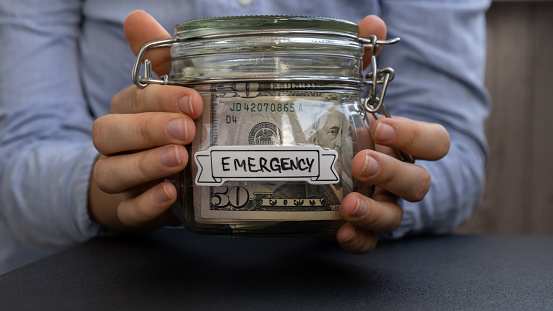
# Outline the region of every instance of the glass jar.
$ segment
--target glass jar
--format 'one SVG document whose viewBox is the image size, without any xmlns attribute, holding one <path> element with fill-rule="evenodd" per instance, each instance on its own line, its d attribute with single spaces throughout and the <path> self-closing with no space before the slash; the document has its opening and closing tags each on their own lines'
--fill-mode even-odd
<svg viewBox="0 0 553 311">
<path fill-rule="evenodd" d="M 364 84 L 362 59 L 366 43 L 358 39 L 358 25 L 352 22 L 333 18 L 294 16 L 237 16 L 200 19 L 183 22 L 175 27 L 175 38 L 146 44 L 138 55 L 132 78 L 140 86 L 153 83 L 181 85 L 195 89 L 203 97 L 204 107 L 202 115 L 196 121 L 196 138 L 187 148 L 191 161 L 185 170 L 171 179 L 177 187 L 178 199 L 172 210 L 186 228 L 199 233 L 230 236 L 284 236 L 333 234 L 342 222 L 338 206 L 349 192 L 358 191 L 370 196 L 372 186 L 358 184 L 352 177 L 350 166 L 353 157 L 358 151 L 375 147 L 368 128 L 362 88 Z M 161 80 L 152 79 L 150 65 L 146 60 L 146 79 L 136 75 L 144 53 L 147 49 L 171 46 L 171 72 Z M 376 48 L 376 37 L 372 49 Z"/>
</svg>

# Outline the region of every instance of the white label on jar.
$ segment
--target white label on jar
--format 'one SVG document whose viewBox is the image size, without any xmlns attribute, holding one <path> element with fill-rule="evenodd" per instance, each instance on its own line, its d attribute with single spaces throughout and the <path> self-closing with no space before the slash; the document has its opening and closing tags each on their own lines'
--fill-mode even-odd
<svg viewBox="0 0 553 311">
<path fill-rule="evenodd" d="M 195 153 L 195 160 L 198 167 L 198 172 L 196 178 L 196 185 L 203 186 L 218 186 L 227 181 L 303 181 L 313 184 L 333 184 L 339 182 L 339 178 L 334 166 L 338 155 L 335 150 L 321 147 L 316 145 L 284 146 L 212 146 L 207 150 Z"/>
</svg>

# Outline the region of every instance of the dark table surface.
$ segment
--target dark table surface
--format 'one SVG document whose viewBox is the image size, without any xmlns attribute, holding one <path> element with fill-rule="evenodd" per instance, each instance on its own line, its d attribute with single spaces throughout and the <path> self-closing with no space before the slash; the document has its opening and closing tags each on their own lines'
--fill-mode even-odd
<svg viewBox="0 0 553 311">
<path fill-rule="evenodd" d="M 206 310 L 312 310 L 351 310 L 357 309 L 400 310 L 553 310 L 553 236 L 435 236 L 380 243 L 374 252 L 364 255 L 351 255 L 338 248 L 333 242 L 312 238 L 257 239 L 253 238 L 232 239 L 203 236 L 180 229 L 161 229 L 142 236 L 99 238 L 0 276 L 0 310 Z"/>
</svg>

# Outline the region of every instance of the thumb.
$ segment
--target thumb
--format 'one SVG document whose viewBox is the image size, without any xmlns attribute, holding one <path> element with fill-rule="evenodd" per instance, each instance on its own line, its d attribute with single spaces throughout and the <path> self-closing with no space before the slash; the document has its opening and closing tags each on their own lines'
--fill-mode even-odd
<svg viewBox="0 0 553 311">
<path fill-rule="evenodd" d="M 359 22 L 358 26 L 359 28 L 359 36 L 365 38 L 371 35 L 375 35 L 378 40 L 382 40 L 386 39 L 387 31 L 386 25 L 384 21 L 379 17 L 375 15 L 369 15 Z M 364 55 L 363 59 L 363 63 L 365 68 L 370 64 L 370 60 L 371 56 L 370 52 L 367 50 Z M 380 50 L 378 48 L 377 52 Z"/>
<path fill-rule="evenodd" d="M 145 12 L 140 10 L 130 12 L 124 23 L 124 34 L 131 48 L 135 55 L 139 52 L 142 46 L 147 43 L 153 41 L 171 38 L 171 36 L 152 16 Z M 160 76 L 169 73 L 171 59 L 168 48 L 151 49 L 145 54 L 144 59 L 150 60 L 152 64 L 152 68 L 156 74 Z"/>
</svg>

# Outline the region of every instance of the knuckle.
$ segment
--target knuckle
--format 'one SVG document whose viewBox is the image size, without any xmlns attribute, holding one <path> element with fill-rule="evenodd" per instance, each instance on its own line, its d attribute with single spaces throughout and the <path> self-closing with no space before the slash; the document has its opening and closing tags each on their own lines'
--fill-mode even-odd
<svg viewBox="0 0 553 311">
<path fill-rule="evenodd" d="M 130 101 L 131 111 L 136 112 L 136 113 L 143 112 L 142 103 L 144 94 L 147 92 L 145 89 L 141 89 L 137 87 L 136 87 L 134 91 L 132 92 L 132 96 L 130 97 Z"/>
<path fill-rule="evenodd" d="M 154 112 L 165 111 L 161 105 L 166 101 L 164 98 L 171 95 L 170 89 L 166 88 L 166 86 L 162 86 L 153 84 L 143 88 L 139 88 L 135 93 L 133 97 L 133 111 L 138 113 L 143 112 Z"/>
<path fill-rule="evenodd" d="M 148 112 L 163 111 L 160 106 L 160 102 L 163 102 L 163 97 L 170 93 L 168 89 L 164 86 L 152 84 L 144 88 L 141 88 L 136 92 L 133 106 L 136 112 Z"/>
<path fill-rule="evenodd" d="M 382 174 L 380 174 L 380 179 L 382 180 L 379 182 L 383 185 L 391 185 L 395 183 L 396 183 L 398 172 L 397 172 L 399 168 L 398 169 L 397 165 L 388 169 L 384 169 L 382 170 Z"/>
<path fill-rule="evenodd" d="M 414 126 L 411 131 L 408 131 L 409 135 L 404 135 L 405 138 L 402 144 L 402 148 L 418 146 L 421 145 L 421 140 L 423 139 L 423 135 L 421 130 L 418 126 Z"/>
<path fill-rule="evenodd" d="M 137 154 L 136 163 L 135 161 L 133 172 L 135 172 L 137 179 L 146 182 L 152 180 L 150 170 L 152 166 L 150 161 L 148 161 L 147 156 L 143 153 L 139 153 Z"/>
<path fill-rule="evenodd" d="M 152 131 L 152 127 L 150 125 L 149 119 L 145 117 L 141 117 L 136 119 L 136 128 L 137 134 L 140 140 L 144 142 L 149 142 L 147 143 L 153 142 L 154 139 Z"/>
<path fill-rule="evenodd" d="M 129 94 L 130 92 L 131 96 L 135 93 L 137 88 L 135 85 L 129 85 L 121 91 L 112 97 L 112 99 L 110 103 L 110 108 L 112 113 L 123 113 L 127 111 L 129 109 L 125 109 L 125 105 L 127 105 Z"/>
</svg>

